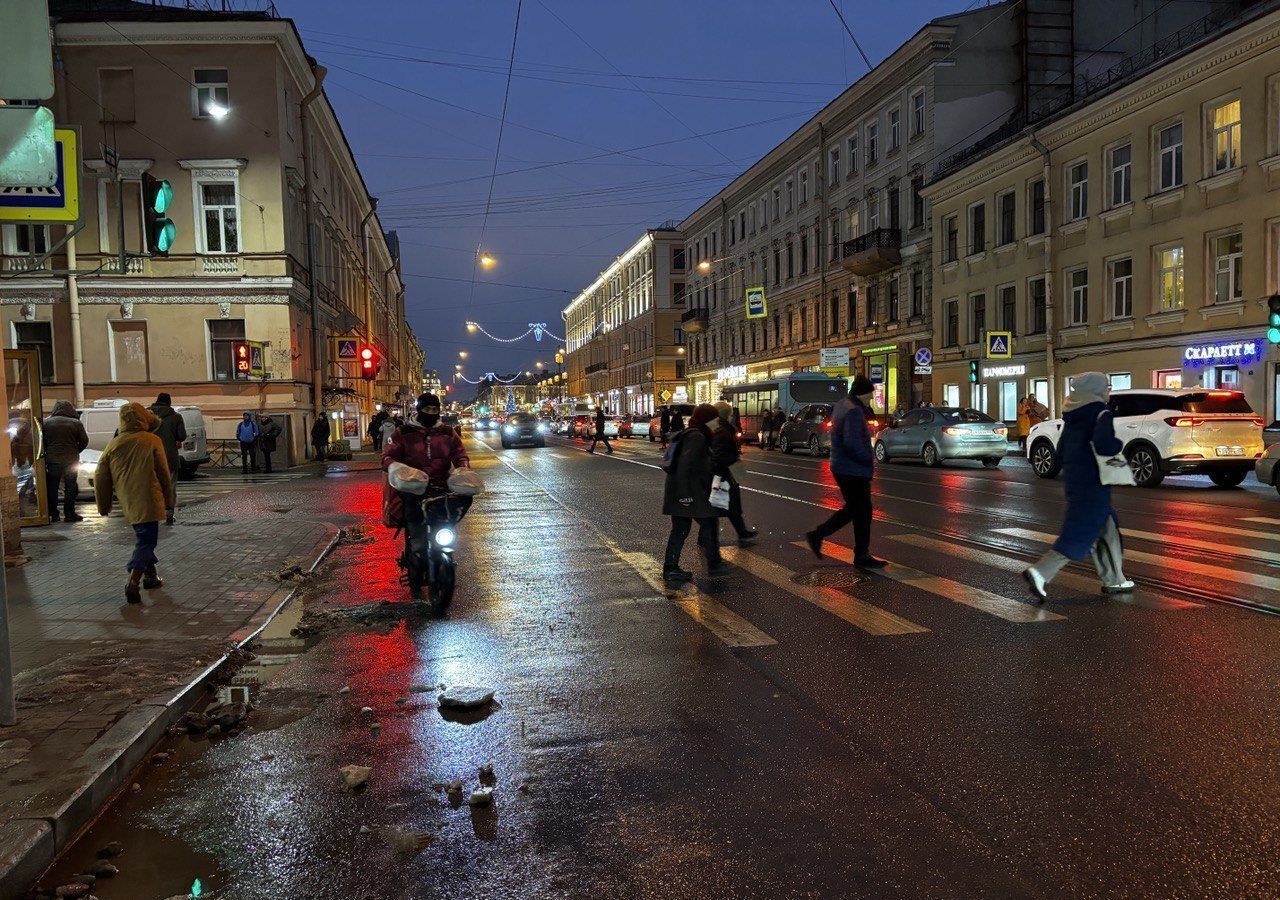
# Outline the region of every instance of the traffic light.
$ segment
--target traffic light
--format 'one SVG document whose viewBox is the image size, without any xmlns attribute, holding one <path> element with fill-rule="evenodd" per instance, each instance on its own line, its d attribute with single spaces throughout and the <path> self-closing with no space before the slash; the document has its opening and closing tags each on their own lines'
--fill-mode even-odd
<svg viewBox="0 0 1280 900">
<path fill-rule="evenodd" d="M 232 348 L 235 374 L 235 378 L 248 378 L 251 371 L 251 351 L 248 341 L 237 341 L 232 344 Z"/>
<path fill-rule="evenodd" d="M 979 382 L 979 362 L 975 360 L 971 360 L 968 364 L 969 368 L 968 378 L 970 383 L 975 384 Z"/>
<path fill-rule="evenodd" d="M 1268 299 L 1269 316 L 1268 323 L 1267 338 L 1270 343 L 1276 345 L 1280 345 L 1280 294 L 1273 294 Z"/>
<path fill-rule="evenodd" d="M 173 222 L 166 214 L 173 198 L 173 188 L 167 180 L 157 179 L 144 172 L 142 176 L 142 186 L 145 236 L 148 250 L 152 255 L 167 257 L 176 237 L 176 229 Z"/>
<path fill-rule="evenodd" d="M 362 378 L 371 381 L 376 380 L 381 366 L 381 357 L 373 347 L 367 345 L 360 347 L 359 354 Z"/>
</svg>

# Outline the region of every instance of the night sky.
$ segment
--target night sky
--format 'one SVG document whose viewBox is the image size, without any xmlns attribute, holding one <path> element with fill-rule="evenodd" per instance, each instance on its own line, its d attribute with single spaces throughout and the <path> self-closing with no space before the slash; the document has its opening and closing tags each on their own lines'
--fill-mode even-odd
<svg viewBox="0 0 1280 900">
<path fill-rule="evenodd" d="M 467 333 L 463 323 L 472 318 L 500 337 L 513 336 L 542 321 L 561 335 L 559 310 L 646 227 L 681 218 L 774 146 L 867 69 L 827 0 L 656 0 L 638 5 L 605 0 L 524 0 L 502 145 L 483 245 L 499 262 L 470 284 L 492 170 L 516 8 L 515 0 L 352 2 L 345 0 L 276 0 L 280 13 L 295 18 L 309 52 L 329 69 L 326 85 L 386 228 L 400 232 L 408 318 L 427 352 L 427 365 L 449 380 L 461 349 L 469 352 L 465 375 L 530 369 L 537 360 L 553 366 L 556 343 L 547 338 L 504 345 Z M 876 64 L 931 18 L 975 5 L 958 0 L 906 0 L 892 6 L 837 0 L 866 55 Z"/>
</svg>

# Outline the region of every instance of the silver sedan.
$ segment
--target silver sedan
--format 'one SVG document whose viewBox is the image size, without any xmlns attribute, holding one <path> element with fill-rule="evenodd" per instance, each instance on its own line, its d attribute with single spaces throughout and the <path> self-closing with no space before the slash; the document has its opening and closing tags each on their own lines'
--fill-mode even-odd
<svg viewBox="0 0 1280 900">
<path fill-rule="evenodd" d="M 914 409 L 880 431 L 875 442 L 876 460 L 883 463 L 893 459 L 921 459 L 927 466 L 940 466 L 945 459 L 977 459 L 989 468 L 996 468 L 1008 450 L 1008 428 L 978 410 L 946 407 Z"/>
<path fill-rule="evenodd" d="M 1275 486 L 1280 493 L 1280 440 L 1269 446 L 1266 451 L 1256 464 L 1256 477 L 1261 484 Z"/>
</svg>

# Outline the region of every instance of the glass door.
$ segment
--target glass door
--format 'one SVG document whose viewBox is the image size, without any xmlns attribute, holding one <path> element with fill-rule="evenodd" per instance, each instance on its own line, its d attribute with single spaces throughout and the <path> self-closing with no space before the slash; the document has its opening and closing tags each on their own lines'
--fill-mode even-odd
<svg viewBox="0 0 1280 900">
<path fill-rule="evenodd" d="M 43 412 L 40 388 L 40 363 L 37 351 L 4 349 L 3 353 L 8 409 L 8 434 L 10 442 L 11 470 L 17 482 L 21 526 L 44 525 L 49 522 L 45 481 L 42 432 Z"/>
<path fill-rule="evenodd" d="M 1009 423 L 1016 422 L 1018 401 L 1017 390 L 1017 382 L 1011 381 L 1002 381 L 1000 385 L 1000 418 Z"/>
</svg>

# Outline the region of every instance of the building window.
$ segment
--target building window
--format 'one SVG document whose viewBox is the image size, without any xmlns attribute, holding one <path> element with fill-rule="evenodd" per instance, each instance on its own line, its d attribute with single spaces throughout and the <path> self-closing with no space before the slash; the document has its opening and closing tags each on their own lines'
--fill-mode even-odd
<svg viewBox="0 0 1280 900">
<path fill-rule="evenodd" d="M 682 247 L 672 247 L 672 253 L 671 264 L 673 271 L 683 271 L 685 268 L 685 249 Z"/>
<path fill-rule="evenodd" d="M 214 118 L 210 110 L 215 105 L 223 110 L 229 110 L 228 73 L 226 69 L 196 69 L 194 73 L 193 86 L 193 104 L 195 118 Z"/>
<path fill-rule="evenodd" d="M 774 188 L 772 193 L 773 211 L 772 220 L 775 222 L 779 222 L 781 215 L 781 192 L 779 188 Z"/>
<path fill-rule="evenodd" d="M 807 274 L 809 266 L 809 247 L 808 232 L 801 233 L 799 245 L 799 256 L 800 274 Z"/>
<path fill-rule="evenodd" d="M 746 213 L 745 209 L 740 211 L 738 225 L 738 234 L 740 240 L 745 240 L 746 234 Z"/>
<path fill-rule="evenodd" d="M 54 382 L 54 362 L 51 323 L 47 321 L 15 321 L 14 325 L 15 345 L 17 349 L 37 351 L 39 376 L 41 384 L 49 384 Z"/>
<path fill-rule="evenodd" d="M 840 176 L 840 152 L 837 147 L 829 152 L 829 160 L 828 183 L 832 185 L 838 184 Z"/>
<path fill-rule="evenodd" d="M 1159 251 L 1158 256 L 1159 274 L 1160 308 L 1163 311 L 1175 310 L 1184 308 L 1184 251 L 1182 247 L 1172 247 Z"/>
<path fill-rule="evenodd" d="M 924 133 L 925 128 L 925 92 L 921 90 L 912 95 L 911 100 L 912 117 L 911 124 L 911 137 L 914 138 Z"/>
<path fill-rule="evenodd" d="M 1016 334 L 1016 289 L 1014 285 L 1007 285 L 999 289 L 999 305 L 1000 327 L 1011 334 Z"/>
<path fill-rule="evenodd" d="M 1069 310 L 1069 325 L 1084 325 L 1088 323 L 1088 271 L 1086 267 L 1068 272 L 1068 283 L 1070 295 Z"/>
<path fill-rule="evenodd" d="M 895 230 L 900 230 L 900 193 L 899 189 L 896 185 L 889 187 L 886 193 L 889 217 L 889 228 Z"/>
<path fill-rule="evenodd" d="M 1107 373 L 1109 387 L 1111 391 L 1123 391 L 1132 389 L 1132 374 L 1127 372 L 1122 373 Z"/>
<path fill-rule="evenodd" d="M 1111 318 L 1116 319 L 1126 319 L 1132 317 L 1133 280 L 1133 265 L 1131 257 L 1114 261 L 1110 264 L 1111 310 Z"/>
<path fill-rule="evenodd" d="M 1220 105 L 1212 109 L 1210 117 L 1211 126 L 1210 149 L 1213 174 L 1240 167 L 1241 119 L 1241 102 L 1237 99 Z"/>
<path fill-rule="evenodd" d="M 1183 185 L 1183 124 L 1179 121 L 1160 130 L 1158 136 L 1159 155 L 1158 166 L 1159 177 L 1158 190 L 1163 191 Z"/>
<path fill-rule="evenodd" d="M 1214 260 L 1215 280 L 1214 303 L 1229 303 L 1242 299 L 1242 232 L 1234 232 L 1213 238 L 1211 242 Z"/>
<path fill-rule="evenodd" d="M 866 164 L 869 166 L 876 164 L 878 157 L 878 123 L 872 123 L 867 125 L 866 130 Z"/>
<path fill-rule="evenodd" d="M 794 209 L 795 203 L 795 188 L 793 179 L 787 179 L 785 183 L 786 193 L 786 212 L 789 213 Z"/>
<path fill-rule="evenodd" d="M 1029 216 L 1029 236 L 1044 235 L 1046 229 L 1045 200 L 1045 183 L 1043 179 L 1038 179 L 1030 183 L 1028 200 Z"/>
<path fill-rule="evenodd" d="M 998 246 L 1010 244 L 1016 240 L 1016 193 L 1011 190 L 998 197 Z"/>
<path fill-rule="evenodd" d="M 923 278 L 922 273 L 918 270 L 913 270 L 910 275 L 911 289 L 911 317 L 919 317 L 923 316 Z"/>
<path fill-rule="evenodd" d="M 898 150 L 901 145 L 901 120 L 900 109 L 896 107 L 889 110 L 888 116 L 889 132 L 889 152 Z"/>
<path fill-rule="evenodd" d="M 839 330 L 839 300 L 838 295 L 833 294 L 829 300 L 828 311 L 828 335 L 835 335 Z"/>
<path fill-rule="evenodd" d="M 1081 162 L 1069 167 L 1069 189 L 1071 222 L 1086 218 L 1088 214 L 1088 162 Z"/>
<path fill-rule="evenodd" d="M 985 252 L 985 204 L 980 203 L 969 207 L 969 254 L 975 254 Z"/>
<path fill-rule="evenodd" d="M 1046 284 L 1044 277 L 1038 277 L 1028 281 L 1028 334 L 1044 334 L 1047 327 L 1047 307 Z"/>
<path fill-rule="evenodd" d="M 208 182 L 199 184 L 203 241 L 203 253 L 238 253 L 240 247 L 238 237 L 238 219 L 235 184 L 231 182 Z"/>
<path fill-rule="evenodd" d="M 775 245 L 773 252 L 774 286 L 781 284 L 782 267 L 781 266 L 781 249 Z"/>
<path fill-rule="evenodd" d="M 875 231 L 879 226 L 879 198 L 873 195 L 868 200 L 868 231 Z"/>
<path fill-rule="evenodd" d="M 912 207 L 911 228 L 918 228 L 923 227 L 925 214 L 924 205 L 924 199 L 922 194 L 923 176 L 914 176 L 911 182 L 911 201 Z"/>
<path fill-rule="evenodd" d="M 854 176 L 859 170 L 859 139 L 856 134 L 849 137 L 847 141 L 848 177 Z"/>
<path fill-rule="evenodd" d="M 847 295 L 847 303 L 846 316 L 849 330 L 852 331 L 856 329 L 857 315 L 857 293 L 856 289 L 850 289 Z"/>
<path fill-rule="evenodd" d="M 944 251 L 944 262 L 955 262 L 958 258 L 958 216 L 952 215 L 944 219 L 945 244 Z"/>
<path fill-rule="evenodd" d="M 981 341 L 986 330 L 986 300 L 985 293 L 980 293 L 970 296 L 970 324 L 969 343 L 975 343 Z"/>
<path fill-rule="evenodd" d="M 829 227 L 831 239 L 830 259 L 834 261 L 841 258 L 842 245 L 840 231 L 840 219 L 836 217 L 831 219 Z"/>
<path fill-rule="evenodd" d="M 803 171 L 799 175 L 799 205 L 805 205 L 808 201 L 808 173 Z"/>
<path fill-rule="evenodd" d="M 786 276 L 788 280 L 792 279 L 795 273 L 794 262 L 794 244 L 789 240 L 786 244 Z"/>
<path fill-rule="evenodd" d="M 899 309 L 900 291 L 899 278 L 895 275 L 890 278 L 888 284 L 888 301 L 887 320 L 893 322 L 899 320 Z"/>
<path fill-rule="evenodd" d="M 943 342 L 945 347 L 959 347 L 959 313 L 958 300 L 952 299 L 946 301 L 944 305 L 945 309 Z"/>
<path fill-rule="evenodd" d="M 878 290 L 878 285 L 869 283 L 866 287 L 866 325 L 871 328 L 877 324 Z"/>
<path fill-rule="evenodd" d="M 1131 184 L 1132 176 L 1132 147 L 1128 144 L 1113 148 L 1110 152 L 1110 204 L 1112 208 L 1122 206 L 1131 202 L 1132 198 Z"/>
<path fill-rule="evenodd" d="M 41 256 L 48 251 L 50 243 L 48 225 L 20 223 L 0 225 L 3 232 L 3 253 L 8 256 Z"/>
<path fill-rule="evenodd" d="M 245 340 L 245 323 L 243 319 L 219 319 L 207 320 L 213 380 L 232 380 L 236 377 L 233 358 L 233 344 Z"/>
</svg>

